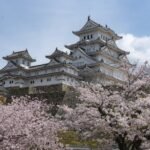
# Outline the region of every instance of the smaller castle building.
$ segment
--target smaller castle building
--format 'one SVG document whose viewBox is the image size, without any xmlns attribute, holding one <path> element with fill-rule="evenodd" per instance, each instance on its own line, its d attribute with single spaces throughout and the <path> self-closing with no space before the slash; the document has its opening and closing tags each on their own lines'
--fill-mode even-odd
<svg viewBox="0 0 150 150">
<path fill-rule="evenodd" d="M 53 85 L 63 85 L 72 86 L 80 84 L 81 81 L 84 81 L 100 83 L 114 83 L 118 82 L 123 83 L 127 80 L 127 73 L 123 66 L 130 65 L 127 56 L 129 53 L 117 47 L 116 41 L 122 38 L 118 35 L 111 29 L 107 26 L 103 26 L 97 23 L 89 17 L 84 26 L 78 31 L 74 31 L 73 34 L 79 37 L 79 41 L 73 44 L 64 46 L 71 52 L 69 54 L 57 49 L 50 55 L 45 57 L 50 60 L 48 63 L 34 66 L 31 63 L 37 61 L 32 58 L 27 50 L 15 52 L 3 58 L 7 61 L 7 65 L 0 70 L 0 78 L 5 88 L 13 88 L 17 87 L 22 88 L 43 87 L 47 87 Z"/>
</svg>

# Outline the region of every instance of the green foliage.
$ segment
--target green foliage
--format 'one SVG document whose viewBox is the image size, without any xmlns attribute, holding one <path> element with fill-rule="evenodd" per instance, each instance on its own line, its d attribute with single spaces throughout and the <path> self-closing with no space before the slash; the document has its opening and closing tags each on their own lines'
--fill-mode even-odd
<svg viewBox="0 0 150 150">
<path fill-rule="evenodd" d="M 86 146 L 84 147 L 97 148 L 98 146 L 98 142 L 95 140 L 90 139 L 86 140 L 81 139 L 79 134 L 77 132 L 73 131 L 63 131 L 59 133 L 58 136 L 60 140 L 60 142 L 64 144 L 65 145 L 75 146 L 79 147 L 78 146 L 82 147 Z"/>
<path fill-rule="evenodd" d="M 6 99 L 8 98 L 5 97 L 0 95 L 0 104 L 5 104 L 6 103 Z"/>
</svg>

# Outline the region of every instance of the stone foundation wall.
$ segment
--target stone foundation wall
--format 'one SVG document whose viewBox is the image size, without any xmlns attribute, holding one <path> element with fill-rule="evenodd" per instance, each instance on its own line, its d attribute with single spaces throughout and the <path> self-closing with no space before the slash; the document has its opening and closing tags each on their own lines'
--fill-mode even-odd
<svg viewBox="0 0 150 150">
<path fill-rule="evenodd" d="M 61 104 L 64 103 L 64 98 L 67 103 L 68 99 L 71 99 L 68 93 L 70 93 L 73 89 L 74 88 L 64 84 L 58 84 L 60 85 L 47 86 L 43 86 L 31 88 L 32 87 L 28 88 L 17 88 L 19 87 L 12 88 L 8 88 L 9 94 L 9 100 L 11 96 L 17 96 L 17 97 L 21 96 L 30 95 L 32 97 L 37 97 L 42 100 L 43 99 L 47 99 L 47 102 L 50 103 L 55 104 L 53 105 L 57 104 Z"/>
<path fill-rule="evenodd" d="M 58 84 L 60 85 L 45 86 L 34 87 L 24 88 L 15 87 L 11 88 L 7 88 L 8 92 L 9 90 L 9 95 L 13 96 L 14 95 L 18 96 L 21 95 L 19 96 L 23 95 L 21 96 L 25 95 L 40 94 L 47 93 L 60 92 L 65 91 L 63 92 L 70 90 L 68 89 L 73 88 L 69 86 L 64 84 Z"/>
</svg>

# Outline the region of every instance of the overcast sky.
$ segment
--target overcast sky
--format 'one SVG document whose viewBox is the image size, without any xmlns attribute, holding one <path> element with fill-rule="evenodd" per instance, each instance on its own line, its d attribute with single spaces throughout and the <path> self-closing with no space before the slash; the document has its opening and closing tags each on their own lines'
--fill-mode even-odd
<svg viewBox="0 0 150 150">
<path fill-rule="evenodd" d="M 130 56 L 129 58 L 133 60 L 150 60 L 150 0 L 0 0 L 0 64 L 0 68 L 3 67 L 6 63 L 1 57 L 5 56 L 15 51 L 23 50 L 27 48 L 31 54 L 33 58 L 38 59 L 36 64 L 43 63 L 48 61 L 45 57 L 45 55 L 51 54 L 57 46 L 60 49 L 64 50 L 64 45 L 69 44 L 76 42 L 79 39 L 73 35 L 72 31 L 81 29 L 80 28 L 84 25 L 87 20 L 87 16 L 90 15 L 92 19 L 99 23 L 103 25 L 107 24 L 111 28 L 116 32 L 124 37 L 118 44 L 121 48 L 131 52 Z"/>
</svg>

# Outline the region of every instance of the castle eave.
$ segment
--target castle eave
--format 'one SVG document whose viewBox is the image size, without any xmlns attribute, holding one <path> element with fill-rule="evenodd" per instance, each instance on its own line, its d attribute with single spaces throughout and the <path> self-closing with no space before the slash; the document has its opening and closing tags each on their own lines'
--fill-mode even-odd
<svg viewBox="0 0 150 150">
<path fill-rule="evenodd" d="M 104 27 L 100 25 L 98 25 L 92 28 L 85 29 L 77 31 L 72 31 L 73 34 L 77 36 L 80 36 L 84 34 L 92 32 L 96 32 L 100 31 L 108 34 L 112 36 L 114 40 L 118 40 L 122 39 L 122 36 L 117 35 L 114 31 L 109 28 Z"/>
<path fill-rule="evenodd" d="M 35 62 L 37 60 L 35 59 L 31 59 L 27 57 L 25 57 L 21 55 L 19 56 L 20 55 L 16 56 L 9 56 L 3 57 L 3 59 L 8 61 L 9 60 L 20 58 L 23 58 L 30 61 L 31 62 Z"/>
<path fill-rule="evenodd" d="M 63 71 L 58 71 L 60 72 L 47 73 L 49 74 L 36 75 L 28 77 L 27 76 L 28 79 L 33 78 L 39 78 L 43 77 L 56 76 L 64 75 L 72 77 L 77 79 L 81 79 L 82 78 L 73 74 L 71 74 L 67 72 Z"/>
</svg>

